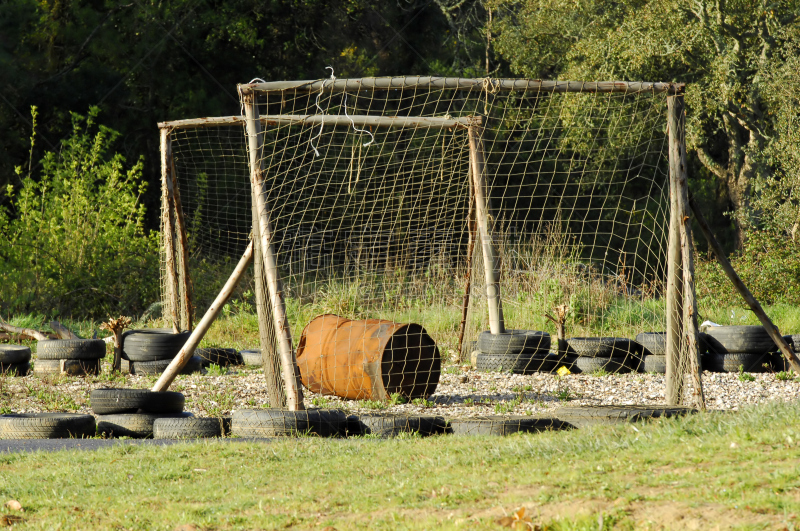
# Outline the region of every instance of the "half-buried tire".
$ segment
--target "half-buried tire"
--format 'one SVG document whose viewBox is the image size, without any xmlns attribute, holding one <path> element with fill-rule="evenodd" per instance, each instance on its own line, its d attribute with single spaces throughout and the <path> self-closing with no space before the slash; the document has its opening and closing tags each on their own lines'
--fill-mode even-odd
<svg viewBox="0 0 800 531">
<path fill-rule="evenodd" d="M 448 419 L 453 435 L 464 436 L 490 435 L 503 436 L 521 432 L 535 432 L 566 429 L 570 427 L 567 423 L 551 418 L 538 418 L 526 416 L 485 416 L 481 417 L 461 418 Z"/>
<path fill-rule="evenodd" d="M 221 437 L 230 431 L 230 418 L 203 418 L 189 417 L 187 418 L 160 418 L 156 419 L 153 425 L 153 437 L 156 439 L 185 439 Z"/>
<path fill-rule="evenodd" d="M 0 345 L 0 364 L 5 365 L 27 363 L 31 358 L 31 351 L 29 347 L 18 345 L 2 344 L 4 345 Z"/>
<path fill-rule="evenodd" d="M 195 353 L 202 361 L 203 368 L 213 364 L 221 367 L 244 364 L 243 358 L 236 349 L 228 348 L 209 347 L 196 349 Z"/>
<path fill-rule="evenodd" d="M 332 437 L 347 434 L 348 422 L 346 414 L 340 410 L 334 409 L 327 409 L 296 411 L 290 411 L 282 409 L 262 409 L 260 410 L 240 410 L 235 412 L 232 417 L 231 433 L 235 436 L 246 438 L 260 438 L 303 435 L 311 434 L 323 437 Z"/>
<path fill-rule="evenodd" d="M 622 405 L 618 406 L 569 406 L 558 409 L 551 413 L 559 420 L 564 421 L 577 427 L 582 427 L 599 424 L 614 424 L 640 421 L 652 418 L 666 418 L 695 413 L 695 409 L 683 407 L 642 406 L 633 405 L 627 406 Z"/>
<path fill-rule="evenodd" d="M 417 434 L 424 436 L 428 436 L 436 434 L 443 434 L 448 432 L 447 420 L 443 417 L 437 416 L 414 415 L 370 413 L 356 415 L 357 423 L 356 434 L 376 436 L 382 438 L 396 437 L 402 433 Z"/>
<path fill-rule="evenodd" d="M 0 439 L 45 439 L 68 438 L 83 438 L 95 436 L 96 431 L 94 417 L 90 415 L 65 413 L 28 413 L 24 414 L 14 414 L 0 415 Z"/>
<path fill-rule="evenodd" d="M 155 421 L 160 418 L 177 418 L 192 417 L 192 413 L 187 413 L 173 414 L 169 415 L 165 414 L 135 413 L 103 415 L 97 415 L 97 432 L 107 437 L 151 438 L 153 435 L 153 426 Z"/>
<path fill-rule="evenodd" d="M 57 359 L 53 360 L 45 359 L 38 359 L 34 361 L 33 372 L 38 375 L 58 375 L 77 376 L 96 375 L 100 373 L 101 369 L 101 359 Z"/>
</svg>

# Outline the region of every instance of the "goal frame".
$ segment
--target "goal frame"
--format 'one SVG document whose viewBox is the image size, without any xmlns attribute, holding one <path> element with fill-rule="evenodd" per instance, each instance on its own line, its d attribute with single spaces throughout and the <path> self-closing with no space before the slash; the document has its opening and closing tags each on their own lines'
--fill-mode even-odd
<svg viewBox="0 0 800 531">
<path fill-rule="evenodd" d="M 355 92 L 423 88 L 499 91 L 516 91 L 590 93 L 667 93 L 667 113 L 670 207 L 667 255 L 666 310 L 667 375 L 666 400 L 668 404 L 680 404 L 683 393 L 683 370 L 688 369 L 694 381 L 695 402 L 702 407 L 703 401 L 698 342 L 697 309 L 694 281 L 693 242 L 688 202 L 688 179 L 686 163 L 684 83 L 547 81 L 520 79 L 488 79 L 401 76 L 399 77 L 266 82 L 238 85 L 244 116 L 212 117 L 159 123 L 161 143 L 162 225 L 162 248 L 165 254 L 164 312 L 175 329 L 191 329 L 193 312 L 186 232 L 171 147 L 171 132 L 181 129 L 243 125 L 248 144 L 256 266 L 256 297 L 269 306 L 269 316 L 265 304 L 257 303 L 259 327 L 272 327 L 278 347 L 277 353 L 265 341 L 265 333 L 261 333 L 262 351 L 275 358 L 272 367 L 279 372 L 283 389 L 269 389 L 270 400 L 293 409 L 302 409 L 302 392 L 277 269 L 262 168 L 259 159 L 262 126 L 292 124 L 412 128 L 429 127 L 464 127 L 469 139 L 469 179 L 477 229 L 474 240 L 483 251 L 490 330 L 494 334 L 504 332 L 498 264 L 494 258 L 493 237 L 488 219 L 490 212 L 485 190 L 483 143 L 483 127 L 480 119 L 407 117 L 314 115 L 258 115 L 258 97 L 272 92 Z"/>
</svg>

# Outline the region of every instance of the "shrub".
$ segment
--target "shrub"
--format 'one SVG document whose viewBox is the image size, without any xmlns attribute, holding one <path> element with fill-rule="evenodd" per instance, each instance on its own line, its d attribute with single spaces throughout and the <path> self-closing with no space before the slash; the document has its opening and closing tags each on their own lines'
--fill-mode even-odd
<svg viewBox="0 0 800 531">
<path fill-rule="evenodd" d="M 734 253 L 730 258 L 732 265 L 747 287 L 762 304 L 773 304 L 777 303 L 800 304 L 800 262 L 796 259 L 800 251 L 800 244 L 780 233 L 764 230 L 750 230 L 747 234 L 743 249 Z M 715 306 L 722 305 L 743 305 L 742 300 L 716 261 L 698 260 L 696 269 L 698 298 Z"/>
<path fill-rule="evenodd" d="M 110 152 L 118 133 L 94 122 L 99 110 L 93 107 L 86 117 L 72 113 L 72 135 L 63 141 L 59 152 L 47 152 L 40 162 L 36 175 L 16 169 L 21 185 L 16 189 L 10 184 L 5 192 L 7 208 L 0 208 L 0 231 L 7 236 L 0 239 L 0 309 L 7 312 L 40 312 L 49 316 L 102 317 L 116 312 L 137 313 L 158 297 L 158 253 L 157 234 L 146 234 L 144 227 L 145 207 L 138 201 L 146 187 L 141 178 L 142 160 L 126 168 L 124 156 Z M 34 140 L 31 136 L 31 153 Z"/>
</svg>

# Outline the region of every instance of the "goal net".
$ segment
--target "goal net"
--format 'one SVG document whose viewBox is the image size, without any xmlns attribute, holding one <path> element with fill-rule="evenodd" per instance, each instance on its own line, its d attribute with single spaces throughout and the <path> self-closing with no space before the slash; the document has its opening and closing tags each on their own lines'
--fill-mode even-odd
<svg viewBox="0 0 800 531">
<path fill-rule="evenodd" d="M 535 363 L 524 370 L 555 370 L 563 366 L 580 373 L 573 350 L 556 338 L 559 325 L 567 338 L 633 338 L 639 333 L 665 331 L 668 230 L 670 219 L 667 101 L 672 85 L 648 83 L 578 83 L 407 77 L 266 83 L 239 86 L 260 124 L 256 144 L 242 117 L 168 123 L 176 184 L 184 217 L 187 259 L 194 293 L 192 304 L 201 312 L 221 286 L 255 230 L 252 195 L 250 153 L 264 182 L 261 192 L 271 231 L 269 237 L 291 337 L 299 360 L 339 356 L 322 345 L 309 346 L 342 322 L 314 327 L 316 317 L 330 314 L 346 320 L 377 320 L 418 325 L 416 333 L 436 344 L 426 355 L 440 361 L 418 361 L 401 369 L 403 382 L 385 386 L 385 395 L 406 394 L 416 385 L 426 397 L 434 391 L 441 371 L 452 364 L 474 362 L 480 334 L 500 325 L 502 329 L 549 332 L 551 348 L 533 344 Z M 621 366 L 586 364 L 583 370 L 642 370 L 639 351 L 614 352 Z M 274 325 L 262 331 L 262 343 L 277 359 L 279 348 Z M 245 305 L 257 305 L 253 281 L 236 296 Z M 367 329 L 348 328 L 350 343 L 372 333 Z M 330 394 L 335 383 L 309 385 L 315 393 Z M 272 319 L 269 296 L 261 297 L 262 313 Z"/>
</svg>

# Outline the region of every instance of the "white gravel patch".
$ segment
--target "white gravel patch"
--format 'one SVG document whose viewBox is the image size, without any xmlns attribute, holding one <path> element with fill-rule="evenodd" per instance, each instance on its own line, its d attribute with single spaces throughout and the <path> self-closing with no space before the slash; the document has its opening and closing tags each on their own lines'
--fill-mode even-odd
<svg viewBox="0 0 800 531">
<path fill-rule="evenodd" d="M 550 374 L 517 375 L 481 372 L 452 365 L 444 371 L 435 393 L 426 401 L 395 405 L 373 402 L 344 400 L 334 397 L 317 395 L 305 390 L 306 407 L 338 407 L 353 412 L 375 411 L 420 413 L 459 417 L 500 414 L 513 415 L 543 415 L 563 405 L 664 405 L 665 375 L 631 374 L 600 376 L 577 374 L 560 377 Z M 157 378 L 129 375 L 112 379 L 105 374 L 97 377 L 0 377 L 0 413 L 17 412 L 61 411 L 91 413 L 89 398 L 92 389 L 106 387 L 150 388 Z M 199 375 L 179 376 L 171 388 L 186 395 L 186 410 L 198 416 L 224 416 L 238 409 L 269 407 L 263 375 L 260 369 L 237 368 L 222 376 Z M 738 374 L 703 372 L 703 382 L 707 408 L 717 410 L 736 410 L 742 406 L 775 400 L 788 401 L 800 399 L 800 381 L 780 381 L 773 373 L 753 374 L 754 381 L 741 381 Z"/>
</svg>

